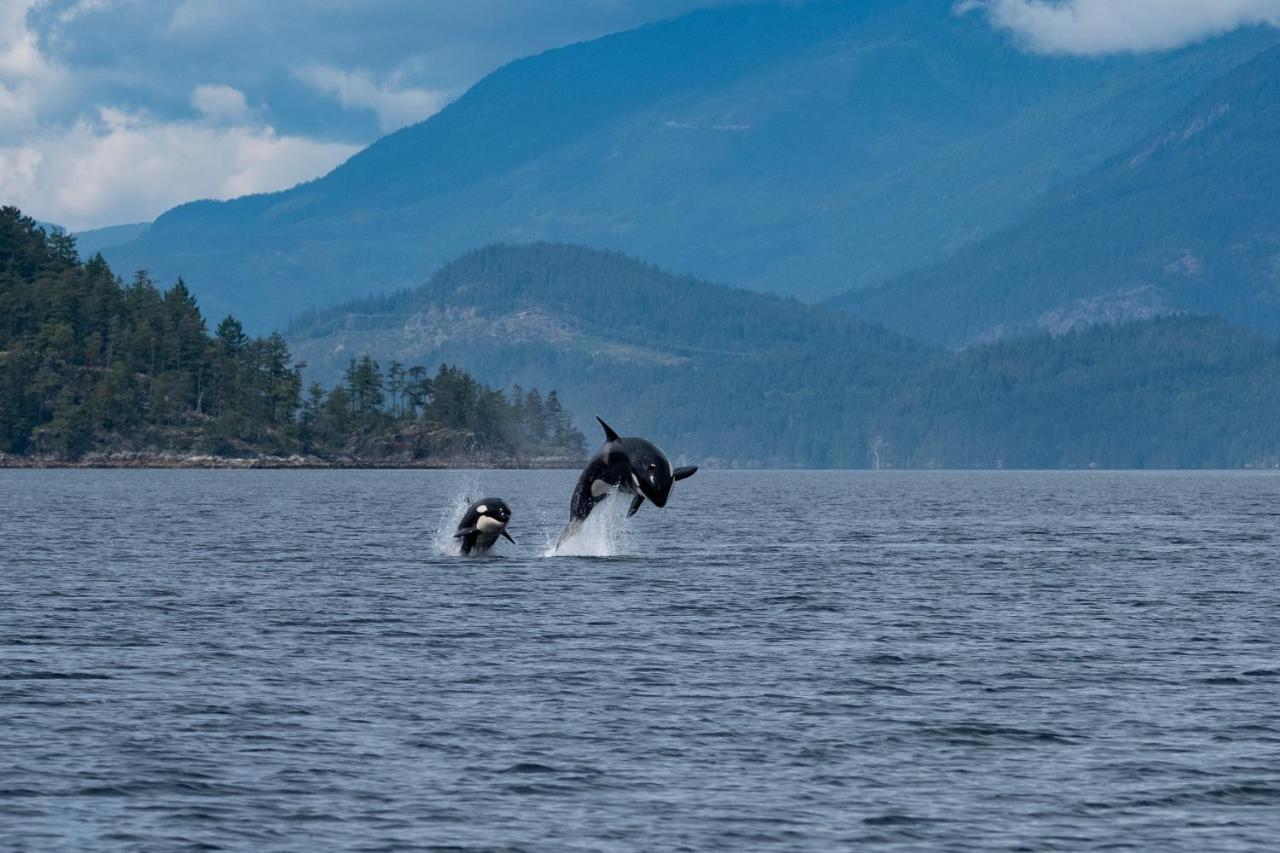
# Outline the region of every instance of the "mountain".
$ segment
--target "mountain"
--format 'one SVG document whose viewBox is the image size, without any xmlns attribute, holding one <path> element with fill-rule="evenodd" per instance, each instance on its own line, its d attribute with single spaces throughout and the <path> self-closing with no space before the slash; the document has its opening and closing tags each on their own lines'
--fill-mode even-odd
<svg viewBox="0 0 1280 853">
<path fill-rule="evenodd" d="M 873 427 L 880 463 L 902 467 L 988 468 L 1107 468 L 1142 469 L 1280 467 L 1280 398 L 1272 392 L 1280 381 L 1280 341 L 1212 318 L 1173 316 L 1003 341 L 937 357 L 923 372 L 905 378 L 894 398 L 887 403 Z"/>
<path fill-rule="evenodd" d="M 512 399 L 453 368 L 408 370 L 387 382 L 368 359 L 364 360 L 330 393 L 315 385 L 302 400 L 300 377 L 281 336 L 251 340 L 233 317 L 220 322 L 212 336 L 193 298 L 181 282 L 162 292 L 143 276 L 125 286 L 98 256 L 83 262 L 62 234 L 10 207 L 0 207 L 0 467 L 81 461 L 124 466 L 163 464 L 207 465 L 212 455 L 279 464 L 398 465 L 571 464 L 584 458 L 583 436 L 571 427 L 554 391 Z"/>
<path fill-rule="evenodd" d="M 110 226 L 74 232 L 79 253 L 82 258 L 92 258 L 95 254 L 140 238 L 145 235 L 151 226 L 150 222 L 143 222 Z"/>
<path fill-rule="evenodd" d="M 77 250 L 80 257 L 87 260 L 105 249 L 135 240 L 145 235 L 151 223 L 132 223 L 71 232 L 76 239 Z M 53 234 L 56 230 L 65 232 L 69 230 L 55 224 L 33 219 L 34 223 L 48 234 Z"/>
<path fill-rule="evenodd" d="M 1074 326 L 1182 312 L 1207 313 L 1272 332 L 1280 331 L 1280 163 L 1274 153 L 1280 136 L 1280 48 L 1272 49 L 1220 78 L 1171 121 L 1095 171 L 1050 193 L 1019 223 L 958 251 L 953 257 L 871 291 L 845 294 L 831 305 L 880 322 L 924 340 L 952 345 L 1039 330 L 1059 332 Z"/>
<path fill-rule="evenodd" d="M 555 387 L 584 427 L 598 413 L 627 434 L 645 434 L 680 452 L 723 464 L 862 466 L 865 462 L 867 416 L 901 376 L 925 364 L 926 352 L 884 329 L 790 300 L 675 276 L 619 253 L 556 243 L 476 249 L 444 267 L 421 288 L 313 314 L 295 323 L 288 333 L 291 348 L 310 376 L 329 383 L 354 359 L 370 353 L 387 369 L 392 362 L 430 364 L 449 362 L 499 385 Z"/>
<path fill-rule="evenodd" d="M 681 460 L 720 465 L 943 467 L 1232 467 L 1280 463 L 1280 398 L 1268 392 L 1280 381 L 1280 342 L 1209 318 L 1175 317 L 976 347 L 962 353 L 926 349 L 883 329 L 813 305 L 676 276 L 616 252 L 545 243 L 486 247 L 445 266 L 420 288 L 313 314 L 294 324 L 289 345 L 313 377 L 332 382 L 352 360 L 370 353 L 386 372 L 393 362 L 429 364 L 450 361 L 493 384 L 554 387 L 586 433 L 598 437 L 591 415 L 600 414 L 624 433 L 649 435 Z"/>
<path fill-rule="evenodd" d="M 864 286 L 918 266 L 1011 222 L 1056 182 L 1084 174 L 1164 122 L 1210 81 L 1277 42 L 1271 29 L 1247 29 L 1178 51 L 1103 59 L 1043 57 L 1025 53 L 976 13 L 956 14 L 954 0 L 866 0 L 721 7 L 517 61 L 497 70 L 431 119 L 385 137 L 320 179 L 277 193 L 186 204 L 163 214 L 141 238 L 105 251 L 115 269 L 146 268 L 163 281 L 183 275 L 212 315 L 235 311 L 254 329 L 267 329 L 308 308 L 415 284 L 462 251 L 492 242 L 569 241 L 638 254 L 678 271 L 811 300 Z"/>
</svg>

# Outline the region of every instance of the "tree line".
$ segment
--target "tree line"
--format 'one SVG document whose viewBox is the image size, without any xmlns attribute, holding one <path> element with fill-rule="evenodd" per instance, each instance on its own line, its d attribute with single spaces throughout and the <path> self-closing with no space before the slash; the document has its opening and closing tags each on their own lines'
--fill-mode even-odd
<svg viewBox="0 0 1280 853">
<path fill-rule="evenodd" d="M 456 367 L 442 365 L 434 371 L 393 361 L 385 371 L 369 356 L 352 360 L 341 382 L 330 390 L 313 383 L 303 394 L 302 365 L 295 363 L 281 334 L 251 338 L 233 316 L 221 320 L 211 334 L 192 294 L 181 279 L 165 290 L 142 271 L 127 283 L 113 273 L 100 255 L 81 262 L 72 236 L 55 230 L 50 234 L 14 207 L 0 208 L 0 452 L 76 458 L 90 451 L 195 452 L 232 455 L 303 453 L 325 458 L 419 461 L 444 456 L 455 462 L 463 459 L 578 458 L 585 445 L 556 394 L 516 388 L 509 393 L 486 386 Z"/>
</svg>

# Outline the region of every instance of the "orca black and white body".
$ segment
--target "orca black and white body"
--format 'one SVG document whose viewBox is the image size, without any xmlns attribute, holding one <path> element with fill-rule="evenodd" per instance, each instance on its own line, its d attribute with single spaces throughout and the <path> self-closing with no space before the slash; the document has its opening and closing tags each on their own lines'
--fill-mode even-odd
<svg viewBox="0 0 1280 853">
<path fill-rule="evenodd" d="M 514 544 L 512 537 L 505 530 L 511 516 L 511 511 L 506 502 L 498 498 L 484 498 L 469 505 L 453 537 L 461 540 L 461 554 L 466 555 L 485 553 L 494 543 L 500 535 Z"/>
<path fill-rule="evenodd" d="M 697 470 L 696 465 L 673 469 L 666 455 L 653 443 L 639 437 L 621 437 L 601 419 L 597 417 L 605 433 L 605 442 L 581 473 L 571 499 L 571 520 L 560 538 L 560 544 L 572 536 L 599 503 L 612 493 L 619 492 L 632 496 L 628 517 L 635 514 L 646 499 L 661 508 L 665 506 L 675 482 L 692 476 Z"/>
</svg>

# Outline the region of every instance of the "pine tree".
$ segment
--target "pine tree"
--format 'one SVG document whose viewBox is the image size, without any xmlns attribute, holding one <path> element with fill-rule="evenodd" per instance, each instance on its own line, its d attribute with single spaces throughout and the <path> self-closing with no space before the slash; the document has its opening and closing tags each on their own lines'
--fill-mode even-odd
<svg viewBox="0 0 1280 853">
<path fill-rule="evenodd" d="M 535 443 L 540 443 L 546 440 L 548 435 L 547 422 L 547 414 L 542 397 L 537 389 L 533 389 L 526 395 L 524 408 L 525 412 L 525 435 L 527 439 Z"/>
<path fill-rule="evenodd" d="M 398 405 L 405 387 L 405 367 L 400 361 L 392 361 L 387 371 L 387 387 L 390 394 L 391 412 L 392 417 L 399 417 Z"/>
<path fill-rule="evenodd" d="M 324 456 L 357 452 L 411 435 L 413 459 L 444 448 L 522 453 L 532 445 L 521 434 L 530 403 L 557 436 L 558 396 L 517 389 L 514 399 L 446 363 L 433 377 L 424 366 L 393 363 L 385 378 L 377 362 L 367 354 L 349 362 L 343 384 L 329 391 L 312 382 L 303 400 L 301 374 L 280 334 L 252 339 L 234 317 L 225 317 L 210 334 L 192 292 L 181 279 L 162 292 L 146 270 L 139 270 L 127 285 L 115 276 L 99 254 L 81 264 L 70 236 L 46 233 L 13 208 L 0 209 L 0 452 L 76 455 L 101 446 L 245 453 L 305 450 Z"/>
<path fill-rule="evenodd" d="M 408 368 L 405 392 L 409 402 L 408 417 L 416 420 L 419 410 L 426 406 L 431 395 L 432 387 L 431 381 L 428 377 L 426 368 L 420 365 L 416 365 Z"/>
</svg>

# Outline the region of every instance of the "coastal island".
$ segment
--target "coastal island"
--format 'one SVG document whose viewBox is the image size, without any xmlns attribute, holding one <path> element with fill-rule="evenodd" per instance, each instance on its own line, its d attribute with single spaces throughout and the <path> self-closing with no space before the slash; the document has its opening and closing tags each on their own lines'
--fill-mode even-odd
<svg viewBox="0 0 1280 853">
<path fill-rule="evenodd" d="M 304 390 L 303 365 L 295 363 L 281 334 L 250 338 L 234 316 L 221 320 L 211 335 L 194 298 L 181 279 L 164 291 L 142 270 L 126 285 L 99 255 L 81 262 L 73 237 L 57 231 L 49 233 L 14 207 L 0 208 L 0 467 L 563 467 L 581 463 L 586 445 L 554 391 L 491 388 L 455 366 L 382 365 L 367 355 L 350 360 L 341 383 L 327 389 L 313 382 Z"/>
</svg>

